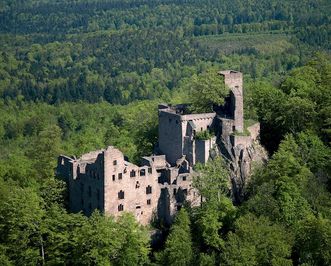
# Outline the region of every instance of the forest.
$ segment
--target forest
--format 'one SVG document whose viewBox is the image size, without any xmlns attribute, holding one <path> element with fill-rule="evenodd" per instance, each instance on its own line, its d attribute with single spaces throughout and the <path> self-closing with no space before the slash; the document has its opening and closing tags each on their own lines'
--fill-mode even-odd
<svg viewBox="0 0 331 266">
<path fill-rule="evenodd" d="M 214 1 L 206 0 L 68 0 L 2 0 L 0 5 L 0 265 L 279 265 L 331 265 L 331 41 L 331 6 L 328 0 L 304 0 L 299 3 L 287 0 Z M 141 156 L 151 154 L 157 139 L 157 104 L 164 102 L 172 103 L 195 102 L 190 93 L 193 77 L 203 77 L 205 72 L 232 69 L 244 72 L 244 113 L 246 119 L 258 120 L 261 124 L 261 141 L 269 154 L 270 160 L 254 172 L 246 188 L 244 201 L 236 204 L 231 200 L 228 184 L 228 173 L 223 161 L 219 158 L 198 167 L 202 178 L 195 185 L 205 200 L 201 206 L 193 208 L 188 204 L 178 212 L 172 225 L 155 224 L 145 227 L 138 224 L 132 215 L 126 213 L 118 220 L 95 211 L 91 217 L 68 212 L 66 184 L 55 177 L 56 158 L 59 154 L 80 155 L 86 152 L 112 145 L 117 147 L 133 162 L 138 163 Z M 163 239 L 159 245 L 152 245 L 150 235 L 153 230 L 163 231 Z"/>
</svg>

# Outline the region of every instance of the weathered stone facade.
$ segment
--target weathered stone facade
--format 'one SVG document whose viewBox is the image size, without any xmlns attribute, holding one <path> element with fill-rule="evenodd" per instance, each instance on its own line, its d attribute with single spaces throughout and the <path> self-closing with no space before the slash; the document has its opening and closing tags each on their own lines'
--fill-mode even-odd
<svg viewBox="0 0 331 266">
<path fill-rule="evenodd" d="M 244 136 L 243 99 L 243 86 L 242 73 L 228 70 L 219 72 L 224 78 L 225 83 L 230 89 L 230 94 L 224 106 L 215 107 L 213 113 L 193 114 L 188 113 L 186 105 L 171 106 L 163 104 L 159 105 L 159 142 L 154 155 L 142 158 L 141 167 L 126 161 L 122 152 L 111 146 L 104 150 L 95 151 L 85 154 L 80 158 L 61 156 L 58 159 L 57 173 L 66 179 L 69 189 L 69 201 L 70 209 L 74 212 L 82 211 L 88 216 L 96 209 L 115 217 L 126 211 L 133 213 L 142 224 L 147 224 L 154 218 L 162 219 L 165 223 L 170 223 L 174 213 L 180 208 L 184 201 L 188 201 L 194 206 L 200 205 L 201 199 L 197 192 L 192 186 L 192 179 L 195 174 L 192 167 L 198 162 L 205 164 L 211 156 L 222 155 L 228 164 L 231 173 L 232 189 L 234 200 L 240 201 L 244 186 L 251 171 L 253 161 L 260 162 L 267 159 L 267 155 L 259 143 L 259 124 L 257 123 L 247 128 L 249 134 Z M 197 139 L 197 134 L 203 131 L 211 131 L 215 134 L 207 139 Z"/>
<path fill-rule="evenodd" d="M 191 186 L 191 177 L 190 173 L 191 169 L 187 165 L 183 164 L 179 166 L 171 167 L 166 161 L 164 156 L 155 155 L 143 158 L 142 166 L 138 166 L 125 160 L 122 152 L 111 146 L 106 149 L 93 152 L 84 155 L 78 159 L 61 155 L 58 159 L 58 163 L 57 172 L 59 176 L 65 177 L 68 182 L 69 188 L 69 203 L 71 211 L 76 212 L 82 211 L 84 214 L 89 215 L 96 209 L 116 217 L 124 211 L 133 213 L 137 219 L 143 224 L 147 224 L 154 218 L 160 218 L 170 223 L 172 216 L 185 200 L 191 201 L 195 205 L 200 204 L 200 199 L 198 195 Z"/>
</svg>

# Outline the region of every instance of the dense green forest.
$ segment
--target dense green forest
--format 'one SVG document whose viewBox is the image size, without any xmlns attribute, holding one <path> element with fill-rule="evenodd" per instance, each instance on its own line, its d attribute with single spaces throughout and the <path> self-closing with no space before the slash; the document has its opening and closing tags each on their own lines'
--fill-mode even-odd
<svg viewBox="0 0 331 266">
<path fill-rule="evenodd" d="M 330 57 L 331 29 L 331 4 L 326 0 L 306 0 L 299 2 L 284 0 L 259 1 L 159 0 L 25 0 L 2 0 L 0 7 L 0 265 L 331 265 L 331 61 Z M 162 230 L 164 238 L 160 245 L 151 247 L 150 232 L 156 228 L 140 226 L 129 213 L 116 220 L 96 212 L 90 217 L 69 213 L 67 209 L 67 193 L 65 183 L 55 178 L 54 171 L 57 156 L 62 153 L 80 155 L 88 151 L 111 145 L 118 147 L 134 162 L 139 162 L 140 156 L 150 154 L 157 139 L 157 105 L 161 102 L 192 102 L 189 91 L 197 77 L 203 81 L 205 73 L 222 69 L 234 69 L 244 72 L 245 118 L 261 121 L 261 141 L 270 154 L 269 162 L 255 171 L 246 189 L 244 202 L 235 206 L 229 195 L 227 182 L 228 174 L 223 162 L 219 158 L 199 168 L 202 177 L 194 184 L 206 200 L 199 208 L 184 207 L 177 215 L 171 228 L 154 224 Z"/>
</svg>

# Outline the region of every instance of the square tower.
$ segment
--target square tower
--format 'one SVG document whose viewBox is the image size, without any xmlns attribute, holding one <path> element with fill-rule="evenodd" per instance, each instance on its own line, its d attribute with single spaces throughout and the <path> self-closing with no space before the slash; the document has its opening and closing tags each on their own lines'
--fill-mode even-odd
<svg viewBox="0 0 331 266">
<path fill-rule="evenodd" d="M 243 118 L 243 77 L 241 72 L 230 70 L 226 70 L 224 71 L 220 71 L 219 74 L 223 76 L 225 84 L 229 87 L 231 91 L 230 95 L 231 103 L 231 109 L 233 110 L 234 128 L 237 132 L 243 132 L 244 127 Z"/>
</svg>

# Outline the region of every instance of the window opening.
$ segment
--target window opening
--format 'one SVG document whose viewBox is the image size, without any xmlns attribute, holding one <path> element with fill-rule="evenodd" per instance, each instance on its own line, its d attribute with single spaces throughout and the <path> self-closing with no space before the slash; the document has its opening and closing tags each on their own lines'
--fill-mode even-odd
<svg viewBox="0 0 331 266">
<path fill-rule="evenodd" d="M 151 194 L 152 192 L 152 187 L 151 186 L 147 186 L 146 189 L 146 194 Z"/>
<path fill-rule="evenodd" d="M 120 199 L 124 199 L 124 192 L 122 189 L 119 193 L 118 191 L 118 198 Z"/>
<path fill-rule="evenodd" d="M 136 173 L 133 169 L 130 173 L 130 177 L 135 177 L 136 175 Z"/>
</svg>

